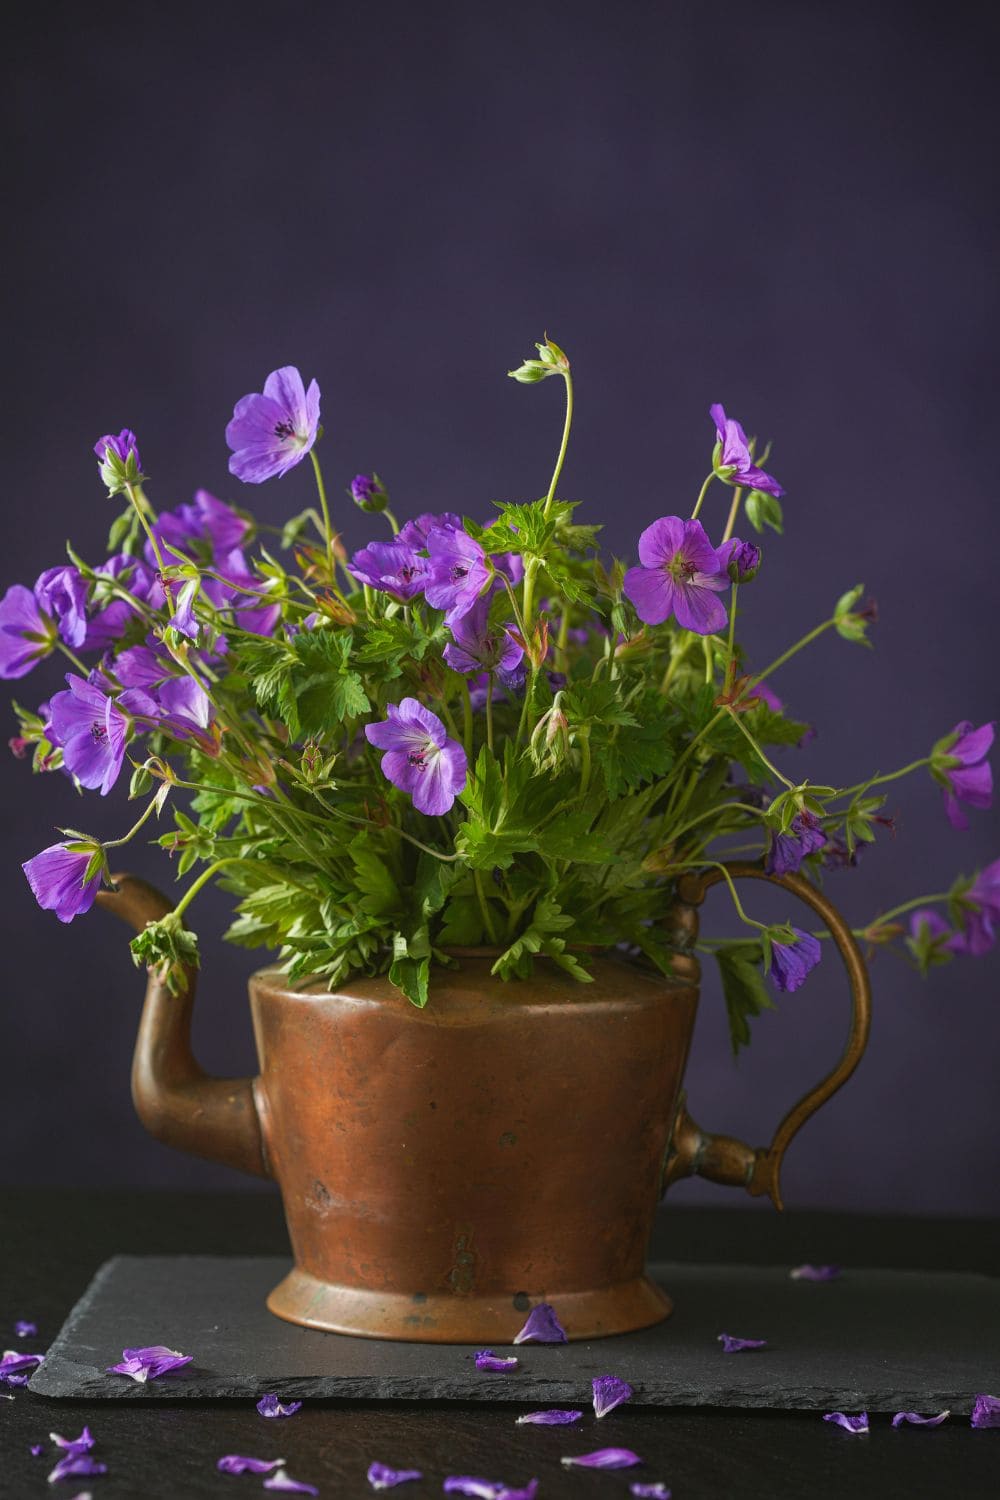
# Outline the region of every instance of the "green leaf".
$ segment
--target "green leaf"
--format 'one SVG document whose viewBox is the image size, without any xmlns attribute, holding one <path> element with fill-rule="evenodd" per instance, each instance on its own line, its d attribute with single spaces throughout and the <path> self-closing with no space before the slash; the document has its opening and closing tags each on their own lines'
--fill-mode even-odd
<svg viewBox="0 0 1000 1500">
<path fill-rule="evenodd" d="M 476 946 L 482 942 L 484 934 L 482 913 L 476 896 L 459 894 L 451 897 L 446 907 L 443 922 L 437 938 L 438 945 L 442 947 L 465 947 Z"/>
<path fill-rule="evenodd" d="M 762 533 L 767 525 L 778 534 L 783 534 L 783 509 L 777 497 L 758 490 L 751 490 L 744 502 L 744 508 L 747 518 L 758 533 Z"/>
<path fill-rule="evenodd" d="M 721 945 L 715 954 L 719 967 L 728 1017 L 731 1043 L 734 1055 L 750 1041 L 750 1021 L 767 1009 L 775 1008 L 765 984 L 762 968 L 763 954 L 762 944 L 757 941 L 742 941 Z"/>
<path fill-rule="evenodd" d="M 421 1008 L 426 1006 L 429 996 L 430 955 L 416 958 L 407 955 L 394 958 L 389 970 L 389 979 L 416 1007 Z"/>
<path fill-rule="evenodd" d="M 372 916 L 382 916 L 399 909 L 400 900 L 397 885 L 385 856 L 371 847 L 372 842 L 368 833 L 360 833 L 352 841 L 348 850 L 354 870 L 360 908 Z"/>
</svg>

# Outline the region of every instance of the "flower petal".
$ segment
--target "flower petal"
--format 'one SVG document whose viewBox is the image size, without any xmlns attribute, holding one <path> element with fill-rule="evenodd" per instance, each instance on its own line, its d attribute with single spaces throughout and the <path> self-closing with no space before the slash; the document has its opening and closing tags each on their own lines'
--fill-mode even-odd
<svg viewBox="0 0 1000 1500">
<path fill-rule="evenodd" d="M 629 1487 L 630 1494 L 638 1500 L 671 1500 L 671 1490 L 662 1482 L 645 1483 L 641 1482 L 633 1482 Z"/>
<path fill-rule="evenodd" d="M 216 1466 L 220 1472 L 236 1475 L 247 1473 L 253 1473 L 257 1474 L 268 1473 L 282 1466 L 286 1462 L 283 1458 L 267 1461 L 240 1455 L 226 1455 L 218 1458 Z"/>
<path fill-rule="evenodd" d="M 644 1461 L 634 1452 L 625 1448 L 603 1448 L 586 1454 L 570 1457 L 562 1457 L 560 1461 L 564 1467 L 580 1467 L 600 1469 L 622 1469 L 640 1464 Z"/>
<path fill-rule="evenodd" d="M 263 1488 L 267 1490 L 316 1496 L 320 1493 L 318 1488 L 306 1482 L 298 1481 L 291 1477 L 283 1467 L 263 1481 Z"/>
<path fill-rule="evenodd" d="M 906 1424 L 924 1427 L 938 1427 L 951 1416 L 950 1410 L 945 1410 L 934 1416 L 925 1417 L 915 1412 L 897 1412 L 892 1419 L 892 1426 L 896 1428 Z"/>
<path fill-rule="evenodd" d="M 547 1409 L 524 1414 L 516 1418 L 516 1424 L 521 1425 L 529 1424 L 536 1425 L 569 1425 L 579 1420 L 582 1416 L 582 1410 Z"/>
<path fill-rule="evenodd" d="M 514 1337 L 512 1341 L 515 1346 L 527 1342 L 554 1343 L 568 1343 L 567 1335 L 552 1305 L 543 1301 L 532 1308 L 522 1328 Z"/>
<path fill-rule="evenodd" d="M 54 1483 L 69 1477 L 88 1477 L 101 1475 L 107 1473 L 107 1466 L 91 1457 L 89 1453 L 75 1452 L 67 1452 L 57 1462 L 48 1476 L 48 1483 Z"/>
<path fill-rule="evenodd" d="M 829 1282 L 839 1279 L 842 1273 L 839 1265 L 832 1264 L 826 1265 L 813 1265 L 807 1263 L 794 1268 L 789 1273 L 790 1279 L 812 1282 Z"/>
<path fill-rule="evenodd" d="M 296 1413 L 302 1406 L 302 1401 L 291 1401 L 284 1404 L 275 1393 L 265 1393 L 256 1404 L 256 1409 L 261 1416 L 267 1418 L 282 1418 L 289 1417 Z"/>
<path fill-rule="evenodd" d="M 369 1484 L 376 1490 L 390 1488 L 409 1481 L 418 1480 L 423 1477 L 422 1472 L 414 1469 L 405 1469 L 397 1470 L 377 1462 L 373 1462 L 369 1466 L 366 1476 Z"/>
<path fill-rule="evenodd" d="M 1000 1398 L 983 1393 L 976 1396 L 973 1410 L 970 1420 L 970 1425 L 974 1428 L 981 1429 L 1000 1428 Z"/>
<path fill-rule="evenodd" d="M 491 1349 L 481 1349 L 475 1355 L 475 1365 L 478 1370 L 494 1372 L 506 1372 L 515 1369 L 519 1362 L 517 1356 L 501 1357 L 496 1356 Z"/>
<path fill-rule="evenodd" d="M 837 1412 L 823 1414 L 823 1420 L 838 1425 L 848 1432 L 854 1434 L 867 1434 L 869 1430 L 869 1421 L 867 1411 L 854 1415 Z"/>
<path fill-rule="evenodd" d="M 122 1362 L 107 1368 L 107 1372 L 128 1376 L 140 1384 L 158 1378 L 192 1362 L 193 1357 L 162 1346 L 145 1346 L 140 1348 L 123 1350 Z"/>
<path fill-rule="evenodd" d="M 629 1400 L 634 1393 L 631 1385 L 615 1376 L 610 1375 L 592 1378 L 592 1395 L 595 1417 L 601 1419 L 616 1407 Z"/>
<path fill-rule="evenodd" d="M 718 1341 L 722 1343 L 724 1353 L 729 1353 L 756 1350 L 766 1346 L 768 1340 L 762 1339 L 749 1339 L 733 1336 L 722 1332 L 718 1337 Z"/>
</svg>

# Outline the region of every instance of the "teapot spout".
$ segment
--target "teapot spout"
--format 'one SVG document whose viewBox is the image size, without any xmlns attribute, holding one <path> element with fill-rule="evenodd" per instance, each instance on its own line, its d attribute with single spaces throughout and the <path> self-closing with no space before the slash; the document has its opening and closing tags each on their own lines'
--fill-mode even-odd
<svg viewBox="0 0 1000 1500">
<path fill-rule="evenodd" d="M 252 1078 L 226 1079 L 209 1077 L 198 1065 L 191 1050 L 191 1022 L 195 989 L 195 971 L 188 970 L 186 991 L 174 996 L 150 971 L 133 1059 L 131 1085 L 136 1112 L 149 1133 L 171 1147 L 265 1177 L 269 1175 Z M 97 902 L 130 925 L 137 932 L 172 909 L 172 905 L 160 892 L 137 877 L 123 875 L 114 877 L 115 889 L 98 893 Z"/>
</svg>

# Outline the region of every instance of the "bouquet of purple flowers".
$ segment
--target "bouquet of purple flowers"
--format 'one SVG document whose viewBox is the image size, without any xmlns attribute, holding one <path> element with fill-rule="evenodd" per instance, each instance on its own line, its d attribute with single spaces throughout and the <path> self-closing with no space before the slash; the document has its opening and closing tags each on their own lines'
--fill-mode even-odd
<svg viewBox="0 0 1000 1500">
<path fill-rule="evenodd" d="M 736 535 L 738 525 L 782 533 L 782 489 L 740 424 L 714 405 L 711 465 L 690 514 L 654 517 L 639 538 L 637 566 L 601 562 L 592 527 L 557 492 L 573 419 L 573 378 L 566 354 L 548 338 L 511 376 L 522 383 L 562 382 L 567 415 L 547 494 L 479 521 L 451 511 L 397 521 L 378 475 L 354 477 L 348 494 L 382 531 L 349 558 L 333 524 L 319 460 L 320 389 L 286 366 L 237 403 L 226 433 L 233 476 L 258 485 L 309 459 L 316 475 L 317 505 L 288 520 L 275 545 L 248 511 L 199 490 L 190 504 L 154 509 L 133 431 L 102 436 L 94 449 L 108 495 L 122 502 L 103 562 L 76 554 L 0 600 L 0 676 L 18 680 L 50 660 L 69 669 L 35 710 L 19 707 L 13 754 L 105 797 L 124 780 L 142 810 L 120 838 L 72 829 L 23 865 L 36 899 L 65 922 L 88 910 L 111 875 L 108 856 L 170 810 L 173 825 L 158 837 L 182 878 L 196 871 L 171 912 L 133 939 L 133 954 L 178 987 L 198 945 L 182 919 L 201 888 L 215 879 L 236 898 L 232 942 L 275 949 L 288 974 L 336 984 L 352 974 L 384 972 L 418 1006 L 427 1003 L 433 967 L 457 947 L 488 946 L 501 979 L 526 978 L 541 956 L 586 983 L 588 951 L 621 948 L 669 973 L 673 954 L 661 920 L 682 872 L 719 867 L 748 936 L 705 944 L 720 962 L 734 1046 L 749 1039 L 748 1020 L 770 1002 L 765 977 L 780 991 L 796 990 L 820 959 L 824 934 L 756 920 L 745 911 L 723 865 L 728 853 L 754 848 L 770 874 L 850 864 L 887 824 L 885 785 L 920 770 L 939 782 L 951 824 L 966 827 L 964 809 L 990 806 L 992 725 L 958 724 L 913 764 L 851 787 L 819 786 L 779 768 L 775 748 L 806 745 L 811 730 L 788 713 L 773 687 L 784 663 L 827 630 L 863 644 L 876 612 L 857 586 L 764 670 L 749 670 L 735 627 L 762 564 L 759 543 Z M 907 900 L 860 931 L 871 945 L 893 945 L 921 969 L 991 948 L 1000 916 L 1000 860 L 938 893 Z M 713 486 L 730 498 L 723 525 L 701 521 Z"/>
</svg>

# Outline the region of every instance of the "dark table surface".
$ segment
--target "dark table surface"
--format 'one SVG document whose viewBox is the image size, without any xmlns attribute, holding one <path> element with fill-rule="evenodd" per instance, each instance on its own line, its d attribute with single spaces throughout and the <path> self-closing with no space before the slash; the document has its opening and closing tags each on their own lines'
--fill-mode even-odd
<svg viewBox="0 0 1000 1500">
<path fill-rule="evenodd" d="M 511 1409 L 444 1403 L 307 1402 L 294 1418 L 264 1422 L 249 1402 L 55 1402 L 21 1389 L 0 1403 L 0 1496 L 16 1499 L 91 1491 L 95 1500 L 197 1500 L 201 1497 L 264 1493 L 260 1478 L 221 1476 L 214 1464 L 225 1453 L 286 1458 L 289 1474 L 317 1485 L 323 1498 L 373 1495 L 364 1478 L 370 1461 L 422 1469 L 426 1479 L 393 1492 L 405 1500 L 440 1494 L 444 1474 L 473 1474 L 521 1485 L 537 1475 L 540 1499 L 626 1500 L 632 1479 L 666 1481 L 676 1500 L 866 1500 L 870 1497 L 995 1497 L 1000 1495 L 1000 1431 L 975 1432 L 964 1418 L 936 1429 L 893 1429 L 883 1416 L 866 1437 L 853 1437 L 810 1413 L 698 1409 L 621 1409 L 601 1443 L 632 1448 L 646 1459 L 641 1470 L 602 1473 L 562 1470 L 559 1430 L 515 1426 Z M 270 1196 L 18 1190 L 0 1196 L 0 1341 L 12 1348 L 14 1320 L 27 1317 L 38 1323 L 42 1347 L 53 1335 L 99 1265 L 114 1253 L 280 1254 L 288 1249 L 279 1202 Z M 839 1215 L 672 1208 L 664 1213 L 654 1241 L 655 1254 L 672 1260 L 787 1265 L 807 1260 L 906 1269 L 974 1270 L 996 1275 L 1000 1268 L 1000 1223 Z M 50 1429 L 72 1437 L 89 1424 L 107 1475 L 48 1486 Z M 31 1458 L 29 1446 L 45 1442 L 45 1457 Z"/>
</svg>

